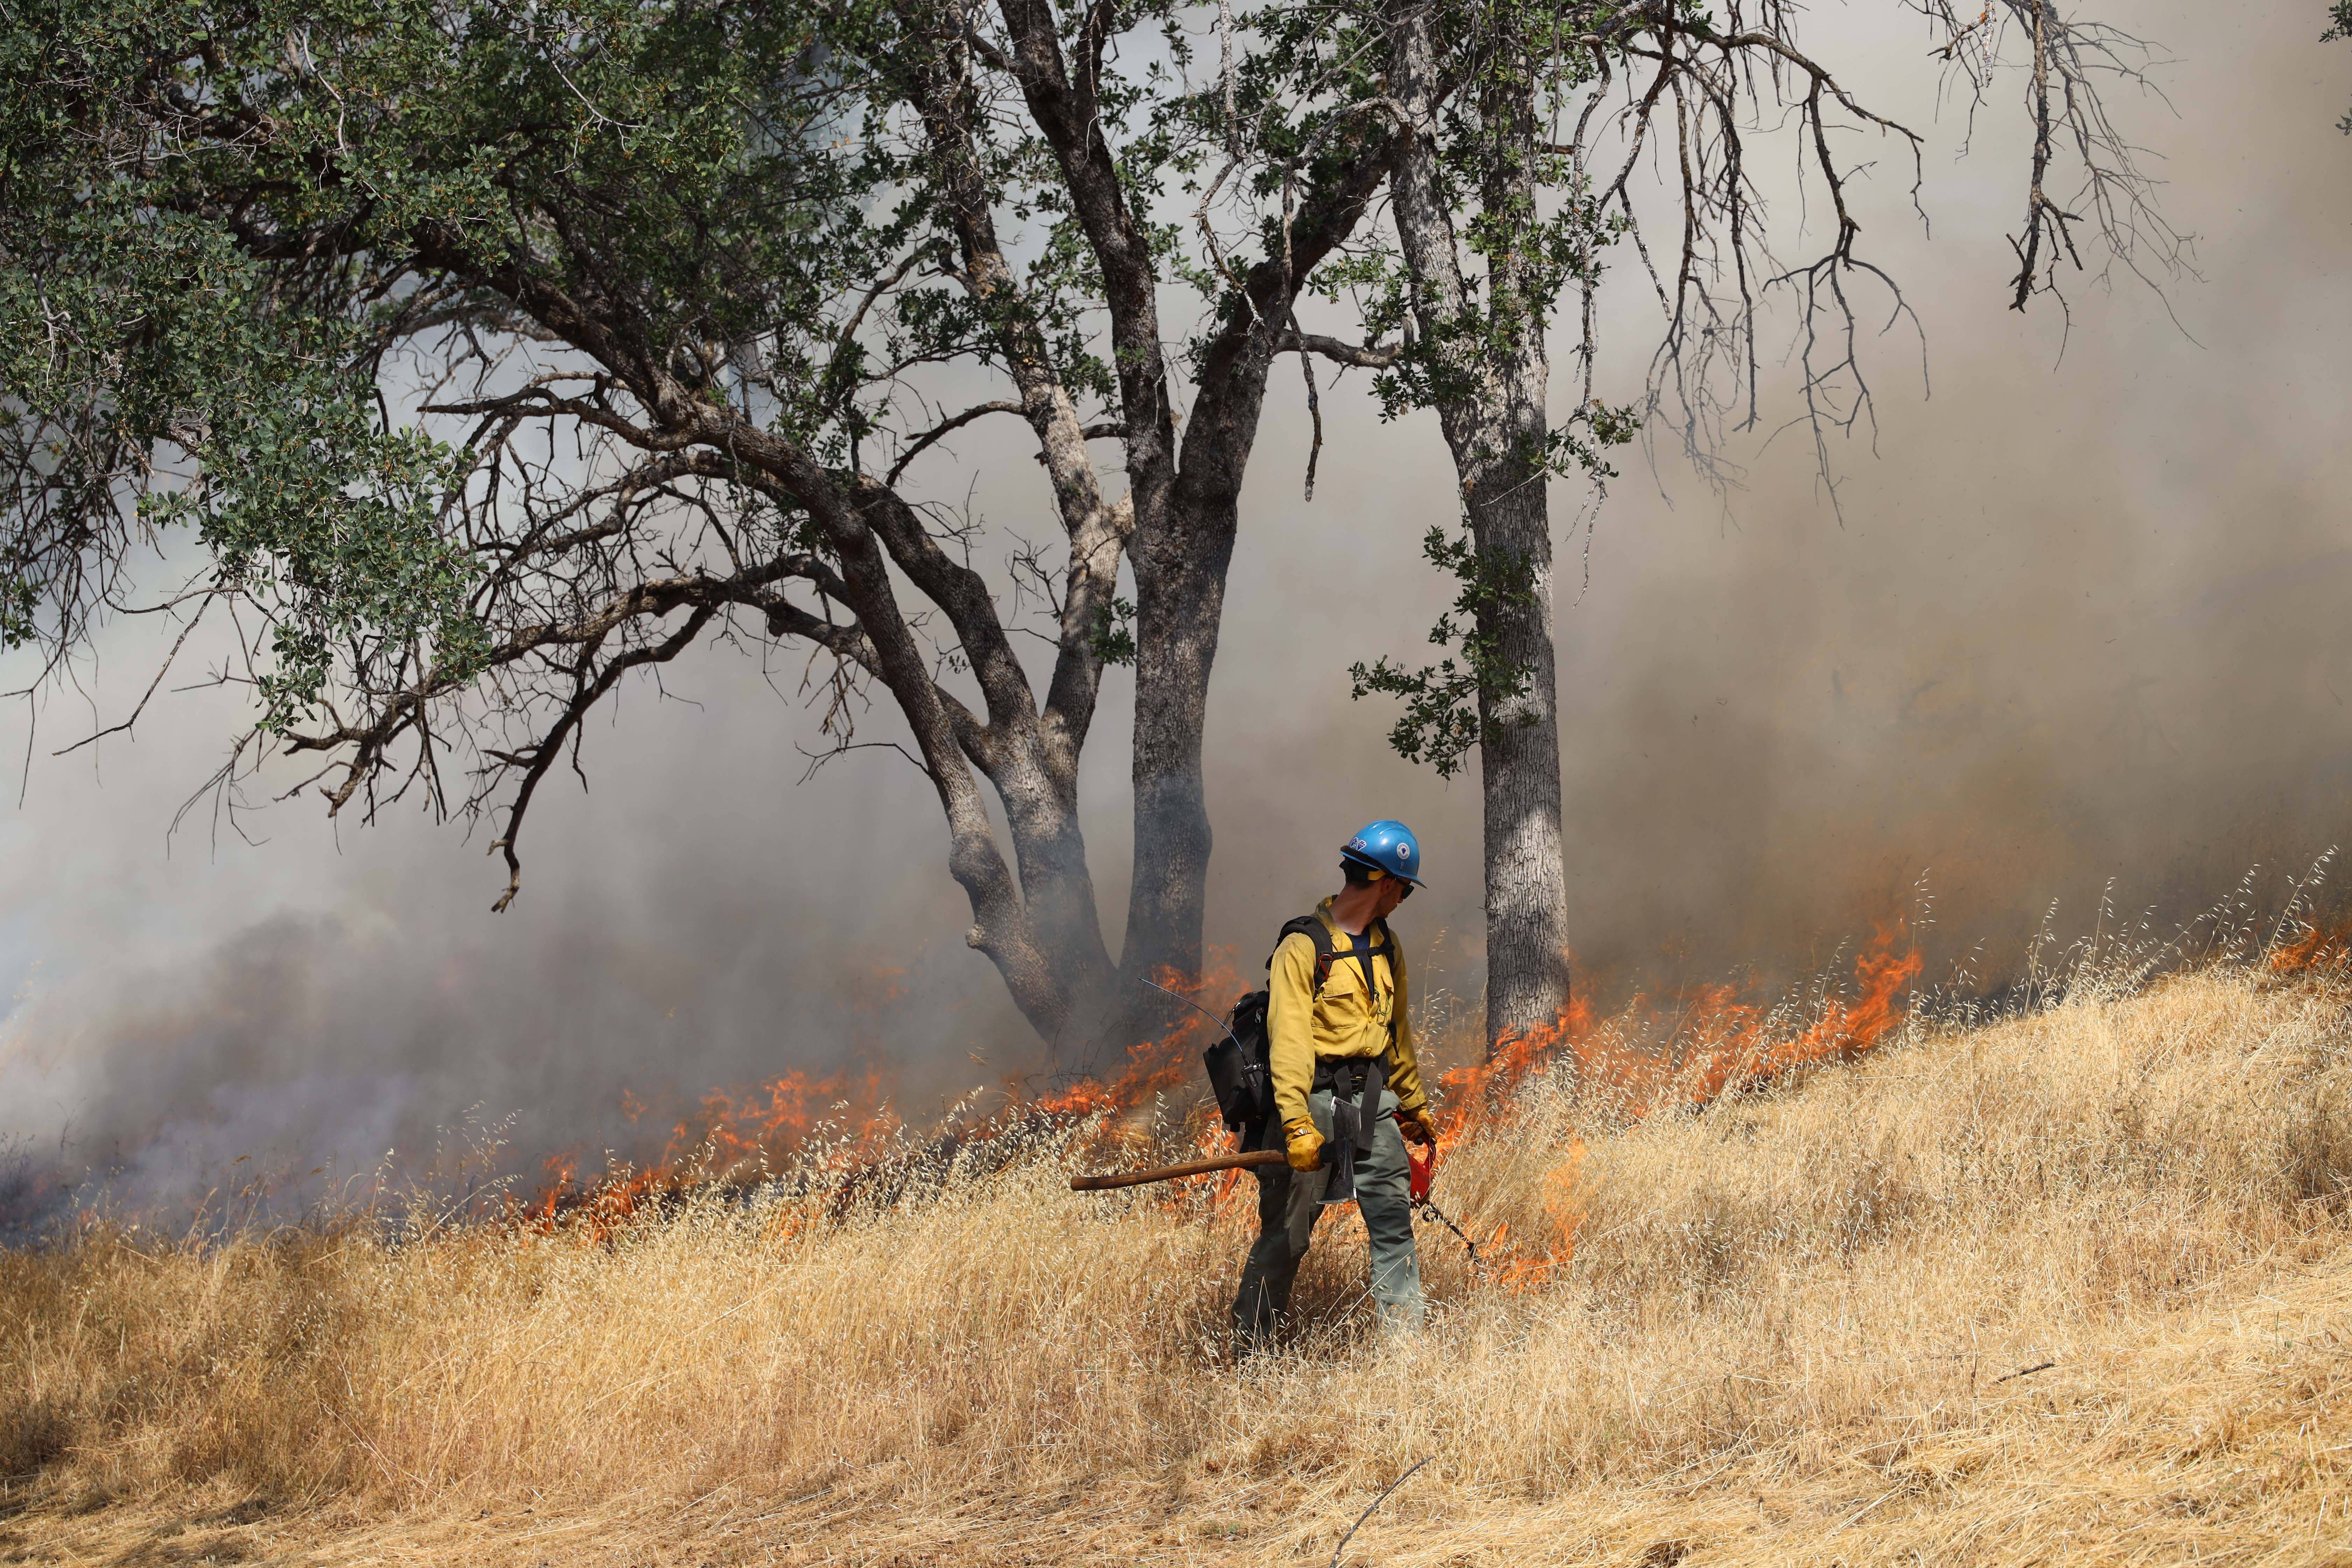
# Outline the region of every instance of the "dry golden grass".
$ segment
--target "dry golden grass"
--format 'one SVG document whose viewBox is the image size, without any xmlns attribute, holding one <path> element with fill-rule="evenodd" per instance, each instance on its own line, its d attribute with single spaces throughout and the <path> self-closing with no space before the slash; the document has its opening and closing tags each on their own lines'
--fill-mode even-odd
<svg viewBox="0 0 2352 1568">
<path fill-rule="evenodd" d="M 391 1243 L 358 1225 L 176 1248 L 104 1229 L 0 1262 L 0 1560 L 79 1564 L 212 1560 L 296 1563 L 1320 1563 L 1382 1486 L 1428 1458 L 1347 1545 L 1362 1563 L 2352 1563 L 2352 1024 L 2341 988 L 2217 970 L 1975 1030 L 1918 1031 L 1867 1059 L 1773 1089 L 1616 1129 L 1541 1085 L 1452 1154 L 1438 1193 L 1481 1236 L 1503 1225 L 1522 1266 L 1510 1284 L 1473 1277 L 1450 1237 L 1422 1229 L 1435 1313 L 1425 1339 L 1383 1347 L 1363 1331 L 1361 1245 L 1327 1235 L 1301 1280 L 1304 1329 L 1290 1352 L 1236 1368 L 1223 1357 L 1222 1320 L 1244 1245 L 1243 1205 L 1165 1187 L 1076 1196 L 1055 1150 L 895 1203 L 703 1202 L 597 1242 L 480 1226 Z"/>
</svg>

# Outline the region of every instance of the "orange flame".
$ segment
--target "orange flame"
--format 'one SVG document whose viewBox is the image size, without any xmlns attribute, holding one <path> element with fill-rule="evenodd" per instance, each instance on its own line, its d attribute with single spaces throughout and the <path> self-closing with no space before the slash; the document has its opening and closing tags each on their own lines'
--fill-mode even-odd
<svg viewBox="0 0 2352 1568">
<path fill-rule="evenodd" d="M 816 1163 L 824 1169 L 846 1170 L 877 1158 L 905 1126 L 888 1105 L 888 1082 L 882 1068 L 870 1058 L 818 1077 L 796 1068 L 759 1083 L 708 1091 L 693 1110 L 676 1117 L 659 1156 L 641 1171 L 625 1167 L 583 1185 L 577 1148 L 549 1159 L 538 1194 L 509 1205 L 512 1220 L 547 1233 L 570 1224 L 588 1241 L 598 1241 L 650 1199 L 700 1182 L 749 1180 L 795 1157 L 805 1162 L 819 1135 L 837 1129 Z M 1150 1106 L 1157 1097 L 1199 1086 L 1198 1052 L 1221 1032 L 1212 1018 L 1189 1011 L 1165 1036 L 1131 1046 L 1116 1075 L 1011 1101 L 991 1122 L 1029 1116 L 1116 1121 Z M 1154 979 L 1221 1016 L 1220 1002 L 1240 993 L 1232 950 L 1212 949 L 1203 973 L 1196 977 L 1164 969 Z M 633 1124 L 656 1116 L 655 1106 L 625 1090 L 621 1109 Z M 877 969 L 879 1006 L 904 994 L 893 982 L 899 972 Z M 1213 1152 L 1223 1134 L 1213 1117 L 1199 1134 L 1203 1152 Z"/>
<path fill-rule="evenodd" d="M 1565 1163 L 1545 1173 L 1541 1204 L 1553 1233 L 1541 1253 L 1525 1253 L 1509 1244 L 1507 1225 L 1497 1225 L 1488 1242 L 1499 1252 L 1494 1283 L 1519 1293 L 1546 1283 L 1553 1271 L 1572 1261 L 1577 1239 L 1587 1216 L 1578 1196 L 1579 1178 L 1587 1150 L 1583 1140 L 1572 1138 Z"/>
<path fill-rule="evenodd" d="M 1808 1064 L 1854 1059 L 1882 1043 L 1905 1017 L 1904 999 L 1924 960 L 1900 918 L 1878 923 L 1872 942 L 1855 960 L 1851 995 L 1825 997 L 1809 1025 L 1790 1031 L 1787 1013 L 1742 1000 L 1733 985 L 1706 986 L 1670 1008 L 1650 1006 L 1638 995 L 1609 1027 L 1596 1018 L 1589 995 L 1580 994 L 1554 1024 L 1502 1043 L 1488 1061 L 1444 1075 L 1452 1103 L 1440 1137 L 1440 1153 L 1512 1113 L 1513 1091 L 1526 1078 L 1565 1054 L 1572 1059 L 1582 1092 L 1618 1103 L 1626 1114 L 1642 1117 L 1673 1102 L 1702 1104 Z M 1576 1138 L 1564 1163 L 1545 1174 L 1541 1204 L 1551 1234 L 1535 1244 L 1499 1223 L 1480 1243 L 1495 1258 L 1495 1282 L 1515 1291 L 1535 1288 L 1572 1259 L 1585 1215 L 1576 1194 L 1586 1145 Z M 1630 1037 L 1664 1035 L 1667 1048 L 1643 1052 L 1628 1047 Z"/>
<path fill-rule="evenodd" d="M 2303 935 L 2292 943 L 2273 947 L 2266 957 L 2272 973 L 2282 976 L 2300 974 L 2317 970 L 2342 968 L 2352 960 L 2352 917 L 2324 926 L 2307 921 L 2303 927 Z"/>
<path fill-rule="evenodd" d="M 1907 930 L 1900 918 L 1879 923 L 1872 943 L 1855 959 L 1853 1001 L 1828 998 L 1812 1026 L 1793 1036 L 1774 1037 L 1768 1018 L 1753 1006 L 1722 1005 L 1697 1035 L 1706 1046 L 1703 1057 L 1684 1073 L 1692 1102 L 1704 1104 L 1727 1089 L 1760 1083 L 1800 1065 L 1854 1059 L 1878 1045 L 1905 1017 L 1902 998 L 1921 970 L 1923 958 L 1916 947 L 1896 951 Z"/>
<path fill-rule="evenodd" d="M 1566 1055 L 1574 1061 L 1579 1084 L 1616 1093 L 1632 1114 L 1643 1115 L 1677 1092 L 1703 1104 L 1728 1089 L 1769 1079 L 1796 1067 L 1820 1061 L 1853 1059 L 1880 1043 L 1905 1016 L 1902 997 L 1921 971 L 1923 957 L 1916 947 L 1904 946 L 1906 924 L 1897 918 L 1877 923 L 1872 942 L 1855 960 L 1853 998 L 1826 997 L 1811 1026 L 1792 1034 L 1781 1031 L 1787 1014 L 1740 999 L 1737 986 L 1706 985 L 1671 1007 L 1650 1006 L 1638 995 L 1614 1022 L 1646 1014 L 1649 1026 L 1602 1028 L 1589 994 L 1580 992 L 1555 1022 L 1502 1041 L 1487 1062 L 1450 1071 L 1441 1080 L 1455 1102 L 1454 1131 L 1493 1110 L 1528 1074 Z M 1663 1033 L 1679 1050 L 1652 1054 L 1627 1048 L 1628 1038 Z"/>
<path fill-rule="evenodd" d="M 1121 1114 L 1135 1111 L 1171 1090 L 1198 1087 L 1200 1080 L 1199 1053 L 1223 1033 L 1211 1015 L 1223 1016 L 1217 1000 L 1240 994 L 1232 948 L 1211 948 L 1202 975 L 1191 977 L 1166 966 L 1153 974 L 1155 984 L 1194 1001 L 1202 1011 L 1188 1009 L 1166 1036 L 1132 1046 L 1118 1076 L 1106 1080 L 1087 1080 L 1042 1097 L 1034 1103 L 1036 1110 L 1050 1115 Z"/>
<path fill-rule="evenodd" d="M 1575 1062 L 1578 1082 L 1639 1117 L 1670 1103 L 1701 1103 L 1811 1063 L 1853 1059 L 1881 1043 L 1904 1019 L 1904 996 L 1923 965 L 1901 919 L 1881 922 L 1856 962 L 1847 994 L 1824 998 L 1803 1027 L 1792 1027 L 1789 1013 L 1743 999 L 1733 985 L 1708 986 L 1659 1006 L 1637 995 L 1622 1013 L 1602 1020 L 1584 987 L 1554 1023 L 1504 1041 L 1486 1061 L 1444 1074 L 1440 1156 L 1514 1113 L 1514 1089 L 1564 1054 Z M 584 1240 L 600 1241 L 646 1204 L 697 1181 L 746 1179 L 808 1152 L 827 1128 L 839 1130 L 819 1163 L 845 1169 L 877 1157 L 901 1131 L 883 1070 L 870 1059 L 819 1077 L 796 1068 L 758 1084 L 707 1092 L 694 1110 L 676 1118 L 659 1158 L 642 1170 L 622 1169 L 583 1188 L 577 1149 L 549 1160 L 541 1195 L 510 1207 L 516 1220 L 546 1232 L 572 1224 Z M 1165 1095 L 1198 1100 L 1198 1052 L 1220 1033 L 1213 1018 L 1188 1009 L 1164 1036 L 1131 1046 L 1116 1075 L 1011 1101 L 998 1118 L 1099 1119 L 1113 1143 L 1142 1134 L 1134 1116 Z M 1515 1237 L 1500 1224 L 1480 1244 L 1495 1250 L 1497 1282 L 1517 1290 L 1535 1287 L 1572 1258 L 1584 1215 L 1577 1194 L 1585 1146 L 1580 1139 L 1543 1181 L 1544 1237 Z M 1215 949 L 1199 977 L 1162 970 L 1155 979 L 1217 1016 L 1242 988 L 1233 950 Z M 1222 1183 L 1168 1190 L 1169 1206 L 1221 1222 L 1247 1220 L 1255 1197 L 1230 1174 Z M 2324 951 L 2345 954 L 2342 932 L 2324 942 L 2316 934 L 2273 957 L 2282 972 Z M 1212 1115 L 1195 1132 L 1203 1153 L 1224 1144 L 1223 1127 Z M 633 1122 L 656 1114 L 646 1101 L 625 1094 L 622 1107 Z"/>
</svg>

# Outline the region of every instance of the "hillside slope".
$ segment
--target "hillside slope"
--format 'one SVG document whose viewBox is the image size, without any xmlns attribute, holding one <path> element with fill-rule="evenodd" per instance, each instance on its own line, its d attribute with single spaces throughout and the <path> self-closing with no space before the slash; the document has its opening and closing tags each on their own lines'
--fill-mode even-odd
<svg viewBox="0 0 2352 1568">
<path fill-rule="evenodd" d="M 2263 970 L 2210 971 L 1972 1030 L 1915 1028 L 1862 1061 L 1628 1125 L 1538 1080 L 1450 1150 L 1438 1191 L 1490 1259 L 1477 1271 L 1441 1228 L 1421 1230 L 1436 1312 L 1423 1340 L 1383 1347 L 1362 1331 L 1362 1245 L 1334 1226 L 1303 1277 L 1298 1341 L 1284 1355 L 1234 1367 L 1218 1331 L 1245 1236 L 1247 1185 L 1070 1194 L 1070 1162 L 1106 1158 L 1068 1132 L 1042 1136 L 1009 1168 L 963 1168 L 921 1197 L 699 1202 L 664 1219 L 542 1231 L 482 1223 L 389 1243 L 355 1226 L 176 1247 L 94 1226 L 68 1246 L 0 1259 L 0 1560 L 78 1564 L 200 1560 L 296 1563 L 1322 1563 L 1380 1489 L 1425 1459 L 1349 1542 L 1344 1560 L 1372 1563 L 2352 1563 L 2352 1025 L 2339 984 Z"/>
</svg>

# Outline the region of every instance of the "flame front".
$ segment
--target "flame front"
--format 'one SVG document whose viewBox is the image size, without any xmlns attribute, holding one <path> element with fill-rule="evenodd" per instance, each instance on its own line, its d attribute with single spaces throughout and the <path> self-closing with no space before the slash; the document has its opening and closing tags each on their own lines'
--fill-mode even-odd
<svg viewBox="0 0 2352 1568">
<path fill-rule="evenodd" d="M 796 1068 L 758 1083 L 708 1091 L 691 1111 L 676 1116 L 659 1154 L 641 1170 L 625 1165 L 583 1184 L 580 1150 L 570 1150 L 547 1161 L 538 1194 L 509 1207 L 515 1220 L 543 1230 L 576 1224 L 583 1240 L 602 1241 L 616 1223 L 635 1214 L 647 1199 L 702 1183 L 751 1183 L 790 1163 L 843 1173 L 879 1161 L 908 1129 L 891 1104 L 891 1077 L 873 1057 L 820 1077 Z M 1039 1119 L 1057 1122 L 1100 1121 L 1106 1152 L 1152 1136 L 1157 1110 L 1171 1099 L 1199 1100 L 1201 1052 L 1221 1030 L 1213 1016 L 1240 992 L 1231 950 L 1213 949 L 1200 977 L 1164 969 L 1153 977 L 1161 986 L 1197 1002 L 1165 1035 L 1131 1046 L 1113 1076 L 1081 1079 L 1030 1097 L 1009 1091 L 1005 1103 L 965 1131 L 972 1132 Z M 625 1090 L 621 1109 L 633 1127 L 661 1120 L 652 1104 Z M 1197 1132 L 1202 1152 L 1215 1152 L 1223 1135 L 1213 1116 Z M 886 988 L 878 1003 L 894 1000 L 896 989 Z"/>
<path fill-rule="evenodd" d="M 1440 1155 L 1499 1128 L 1515 1114 L 1524 1079 L 1564 1058 L 1571 1062 L 1579 1099 L 1637 1120 L 1672 1105 L 1700 1105 L 1811 1064 L 1853 1060 L 1884 1042 L 1906 1017 L 1906 1000 L 1924 964 L 1903 920 L 1892 917 L 1876 924 L 1873 941 L 1855 960 L 1850 994 L 1822 997 L 1808 1020 L 1746 998 L 1731 984 L 1704 986 L 1690 995 L 1656 1002 L 1638 994 L 1620 1012 L 1600 1018 L 1589 994 L 1580 992 L 1553 1025 L 1500 1043 L 1488 1060 L 1444 1074 L 1447 1108 L 1441 1121 Z M 1495 1282 L 1513 1289 L 1531 1289 L 1571 1259 L 1584 1215 L 1576 1194 L 1587 1145 L 1571 1135 L 1563 1160 L 1542 1177 L 1541 1206 L 1549 1234 L 1540 1238 L 1516 1237 L 1500 1223 L 1480 1243 L 1493 1257 Z"/>
<path fill-rule="evenodd" d="M 1656 1001 L 1643 994 L 1604 1017 L 1585 987 L 1553 1024 L 1503 1042 L 1485 1059 L 1440 1077 L 1440 1163 L 1477 1138 L 1503 1131 L 1517 1114 L 1527 1079 L 1568 1059 L 1580 1099 L 1635 1119 L 1671 1105 L 1703 1103 L 1810 1064 L 1853 1059 L 1881 1043 L 1898 1026 L 1923 961 L 1900 918 L 1880 922 L 1842 994 L 1822 995 L 1806 1016 L 1746 998 L 1730 984 Z M 548 1230 L 573 1222 L 585 1240 L 597 1241 L 649 1199 L 702 1181 L 752 1182 L 793 1160 L 845 1172 L 879 1160 L 908 1129 L 890 1103 L 890 1077 L 871 1058 L 819 1077 L 795 1068 L 758 1084 L 707 1092 L 693 1110 L 675 1118 L 659 1157 L 641 1170 L 624 1167 L 583 1187 L 578 1150 L 549 1161 L 541 1195 L 513 1207 L 517 1219 Z M 1174 1101 L 1187 1107 L 1178 1135 L 1213 1153 L 1229 1141 L 1214 1114 L 1202 1114 L 1201 1052 L 1220 1031 L 1216 1017 L 1241 990 L 1232 950 L 1217 950 L 1201 976 L 1162 971 L 1158 983 L 1199 1003 L 1162 1036 L 1131 1046 L 1116 1073 L 1024 1096 L 1015 1092 L 972 1132 L 1024 1121 L 1096 1122 L 1092 1152 L 1108 1157 L 1165 1135 L 1160 1112 Z M 1583 1216 L 1578 1195 L 1585 1142 L 1571 1136 L 1561 1161 L 1541 1177 L 1542 1236 L 1515 1235 L 1499 1222 L 1479 1243 L 1493 1260 L 1495 1283 L 1528 1289 L 1571 1259 Z M 1228 1220 L 1246 1218 L 1251 1196 L 1230 1177 L 1193 1191 L 1170 1190 L 1169 1205 Z M 2342 937 L 2314 935 L 2297 963 L 2345 953 Z M 652 1108 L 630 1095 L 623 1105 L 633 1124 L 656 1118 Z"/>
</svg>

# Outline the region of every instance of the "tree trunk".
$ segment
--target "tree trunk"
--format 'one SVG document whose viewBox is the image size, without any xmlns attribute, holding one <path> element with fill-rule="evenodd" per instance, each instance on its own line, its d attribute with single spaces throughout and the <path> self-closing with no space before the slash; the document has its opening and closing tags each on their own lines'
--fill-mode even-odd
<svg viewBox="0 0 2352 1568">
<path fill-rule="evenodd" d="M 1206 873 L 1213 841 L 1205 798 L 1202 740 L 1209 682 L 1218 646 L 1225 575 L 1234 546 L 1238 514 L 1229 510 L 1223 518 L 1172 517 L 1147 536 L 1140 529 L 1130 556 L 1138 587 L 1137 704 L 1132 756 L 1134 859 L 1121 968 L 1130 988 L 1146 994 L 1122 999 L 1137 1026 L 1149 1027 L 1164 1011 L 1139 982 L 1171 984 L 1166 972 L 1188 978 L 1199 973 L 1204 922 Z"/>
<path fill-rule="evenodd" d="M 1150 238 L 1131 209 L 1092 95 L 1108 34 L 1091 26 L 1079 31 L 1073 71 L 1055 10 L 1043 0 L 997 0 L 1013 46 L 1008 66 L 1021 84 L 1032 118 L 1061 165 L 1076 215 L 1101 268 L 1119 381 L 1133 527 L 1128 552 L 1137 584 L 1137 706 L 1132 754 L 1134 863 L 1117 1001 L 1100 1037 L 1064 1058 L 1081 1071 L 1109 1067 L 1134 1043 L 1166 1032 L 1180 1007 L 1140 982 L 1194 979 L 1201 969 L 1207 870 L 1213 844 L 1202 767 L 1202 733 L 1230 563 L 1239 525 L 1238 496 L 1263 405 L 1268 365 L 1280 351 L 1298 285 L 1360 219 L 1386 171 L 1390 135 L 1375 127 L 1354 132 L 1351 156 L 1309 195 L 1293 228 L 1288 256 L 1258 262 L 1202 356 L 1196 397 L 1180 445 L 1169 386 Z"/>
<path fill-rule="evenodd" d="M 1291 310 L 1303 279 L 1355 230 L 1386 176 L 1393 137 L 1371 126 L 1353 144 L 1333 175 L 1309 192 L 1292 228 L 1287 259 L 1276 255 L 1258 263 L 1244 279 L 1244 293 L 1202 355 L 1198 391 L 1179 451 L 1181 465 L 1150 528 L 1139 521 L 1130 555 L 1139 587 L 1139 642 L 1153 653 L 1139 659 L 1134 762 L 1136 869 L 1121 963 L 1123 1033 L 1129 1040 L 1159 1037 L 1181 1020 L 1184 1008 L 1140 983 L 1201 975 L 1206 877 L 1212 845 L 1202 759 L 1209 682 L 1219 644 L 1225 584 L 1240 524 L 1239 500 L 1274 362 L 1296 335 Z"/>
<path fill-rule="evenodd" d="M 1409 123 L 1390 178 L 1417 324 L 1448 393 L 1437 405 L 1475 544 L 1481 559 L 1518 562 L 1529 572 L 1528 601 L 1481 609 L 1477 626 L 1524 685 L 1516 695 L 1480 690 L 1481 769 L 1488 971 L 1486 1035 L 1490 1055 L 1502 1043 L 1558 1021 L 1570 1001 L 1548 495 L 1547 362 L 1543 302 L 1529 287 L 1528 232 L 1535 219 L 1534 142 L 1538 131 L 1530 80 L 1518 68 L 1506 6 L 1490 15 L 1479 106 L 1484 132 L 1478 195 L 1488 260 L 1483 309 L 1465 276 L 1437 150 L 1438 74 L 1428 6 L 1406 2 L 1391 6 L 1391 85 Z"/>
<path fill-rule="evenodd" d="M 1040 1027 L 1056 1068 L 1066 1064 L 1070 1052 L 1082 1051 L 1101 1033 L 1107 1010 L 1113 1005 L 1114 969 L 1101 934 L 1101 922 L 1073 795 L 1066 799 L 1040 768 L 1021 765 L 991 773 L 991 780 L 1006 812 L 1032 940 L 1054 967 L 1063 1005 L 1050 1027 Z"/>
<path fill-rule="evenodd" d="M 1544 477 L 1503 473 L 1498 494 L 1489 500 L 1474 479 L 1465 485 L 1475 542 L 1481 552 L 1517 556 L 1533 566 L 1533 602 L 1482 614 L 1480 629 L 1499 638 L 1499 652 L 1524 674 L 1526 691 L 1497 701 L 1482 696 L 1480 716 L 1486 734 L 1480 750 L 1487 961 L 1486 1028 L 1489 1049 L 1559 1021 L 1570 1002 L 1559 739 L 1552 625 L 1552 555 Z M 1538 354 L 1531 376 L 1537 429 L 1540 435 L 1544 366 Z M 1513 418 L 1478 431 L 1479 440 L 1523 435 L 1525 427 Z"/>
</svg>

